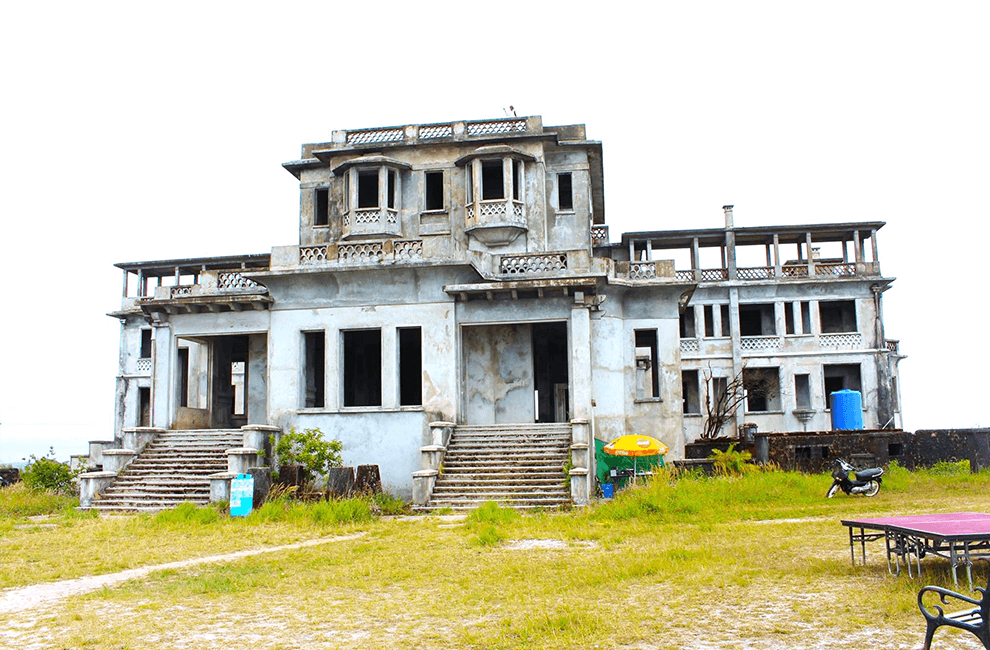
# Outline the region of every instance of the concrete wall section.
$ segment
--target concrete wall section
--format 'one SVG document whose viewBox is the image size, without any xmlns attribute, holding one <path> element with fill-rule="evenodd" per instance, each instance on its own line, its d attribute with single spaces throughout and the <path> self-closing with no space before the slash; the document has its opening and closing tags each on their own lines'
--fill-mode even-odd
<svg viewBox="0 0 990 650">
<path fill-rule="evenodd" d="M 502 423 L 529 423 L 535 421 L 534 394 L 535 389 L 532 334 L 531 327 L 526 324 L 496 325 L 462 327 L 461 336 L 465 374 L 465 412 L 464 423 L 474 425 Z"/>
</svg>

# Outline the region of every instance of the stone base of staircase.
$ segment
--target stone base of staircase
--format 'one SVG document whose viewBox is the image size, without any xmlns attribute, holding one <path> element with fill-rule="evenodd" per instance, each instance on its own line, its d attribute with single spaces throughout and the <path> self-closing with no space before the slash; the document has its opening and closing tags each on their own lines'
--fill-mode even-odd
<svg viewBox="0 0 990 650">
<path fill-rule="evenodd" d="M 571 504 L 570 492 L 565 486 L 565 466 L 570 455 L 571 426 L 566 423 L 549 424 L 522 424 L 479 426 L 457 426 L 448 445 L 441 471 L 428 504 L 417 509 L 423 511 L 446 509 L 459 510 L 473 509 L 490 500 L 516 509 L 557 508 Z"/>
<path fill-rule="evenodd" d="M 172 430 L 162 432 L 135 457 L 108 487 L 85 509 L 136 512 L 169 509 L 186 502 L 206 505 L 210 500 L 210 475 L 227 471 L 227 449 L 243 447 L 244 434 L 240 429 L 218 430 Z"/>
</svg>

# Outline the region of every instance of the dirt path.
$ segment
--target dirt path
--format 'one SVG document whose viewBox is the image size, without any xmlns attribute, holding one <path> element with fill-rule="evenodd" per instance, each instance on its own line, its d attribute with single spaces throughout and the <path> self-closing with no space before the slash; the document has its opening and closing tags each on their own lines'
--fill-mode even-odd
<svg viewBox="0 0 990 650">
<path fill-rule="evenodd" d="M 125 570 L 115 573 L 7 589 L 0 591 L 0 615 L 29 610 L 43 609 L 65 598 L 92 592 L 130 580 L 141 578 L 155 571 L 184 568 L 204 564 L 226 562 L 262 554 L 291 550 L 356 539 L 366 533 L 357 533 L 351 535 L 323 538 L 285 545 L 247 550 Z"/>
</svg>

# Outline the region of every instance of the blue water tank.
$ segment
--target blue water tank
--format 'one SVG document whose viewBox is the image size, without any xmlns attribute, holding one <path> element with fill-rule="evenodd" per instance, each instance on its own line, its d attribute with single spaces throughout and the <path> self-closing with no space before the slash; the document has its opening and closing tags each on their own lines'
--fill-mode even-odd
<svg viewBox="0 0 990 650">
<path fill-rule="evenodd" d="M 847 389 L 830 393 L 830 405 L 833 430 L 863 430 L 862 400 L 860 392 Z"/>
</svg>

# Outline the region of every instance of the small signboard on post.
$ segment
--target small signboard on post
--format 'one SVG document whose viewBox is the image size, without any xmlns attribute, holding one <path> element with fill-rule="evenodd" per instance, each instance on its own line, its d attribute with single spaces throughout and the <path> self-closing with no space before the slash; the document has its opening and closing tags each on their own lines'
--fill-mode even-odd
<svg viewBox="0 0 990 650">
<path fill-rule="evenodd" d="M 253 505 L 254 478 L 247 474 L 240 474 L 232 479 L 230 493 L 230 516 L 246 516 L 251 513 Z"/>
</svg>

